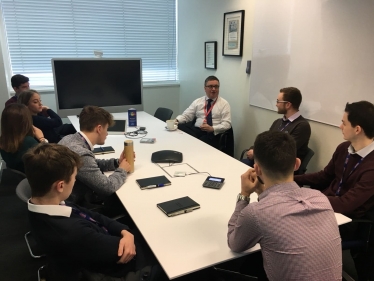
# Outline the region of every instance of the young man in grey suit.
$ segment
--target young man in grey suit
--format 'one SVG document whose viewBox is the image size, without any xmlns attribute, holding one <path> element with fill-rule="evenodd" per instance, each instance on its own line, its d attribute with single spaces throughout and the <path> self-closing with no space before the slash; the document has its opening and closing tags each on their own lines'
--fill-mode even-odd
<svg viewBox="0 0 374 281">
<path fill-rule="evenodd" d="M 85 106 L 79 116 L 80 128 L 80 132 L 64 137 L 58 144 L 66 146 L 79 155 L 82 161 L 82 166 L 79 170 L 77 176 L 77 181 L 69 200 L 75 203 L 82 204 L 87 201 L 91 203 L 98 202 L 104 200 L 117 191 L 124 183 L 131 167 L 124 157 L 123 151 L 118 159 L 112 158 L 107 160 L 101 159 L 96 159 L 92 151 L 95 144 L 103 145 L 108 134 L 108 127 L 114 125 L 113 116 L 105 110 L 96 106 Z M 111 175 L 107 176 L 102 173 L 106 171 L 114 171 Z"/>
</svg>

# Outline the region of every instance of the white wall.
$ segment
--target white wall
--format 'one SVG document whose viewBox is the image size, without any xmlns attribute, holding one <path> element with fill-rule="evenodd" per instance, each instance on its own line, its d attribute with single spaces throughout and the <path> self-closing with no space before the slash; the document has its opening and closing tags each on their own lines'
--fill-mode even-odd
<svg viewBox="0 0 374 281">
<path fill-rule="evenodd" d="M 216 75 L 221 81 L 220 95 L 229 101 L 232 111 L 232 119 L 235 141 L 235 154 L 237 158 L 243 149 L 253 144 L 256 135 L 263 131 L 268 129 L 273 121 L 281 116 L 272 111 L 249 106 L 249 95 L 250 75 L 245 74 L 246 61 L 251 60 L 252 54 L 253 20 L 254 7 L 257 0 L 178 0 L 178 17 L 179 25 L 178 32 L 179 40 L 178 44 L 180 83 L 180 106 L 181 112 L 190 104 L 192 100 L 204 94 L 203 81 L 209 75 Z M 329 161 L 333 152 L 338 144 L 343 141 L 340 130 L 338 128 L 311 121 L 312 132 L 310 146 L 316 153 L 309 166 L 309 171 L 316 171 L 323 168 Z M 222 56 L 223 13 L 237 10 L 245 10 L 245 21 L 243 53 L 243 57 L 234 57 Z M 208 70 L 204 68 L 204 41 L 218 41 L 217 70 Z M 279 89 L 274 89 L 274 96 L 278 94 Z M 282 85 L 285 87 L 293 85 Z"/>
</svg>

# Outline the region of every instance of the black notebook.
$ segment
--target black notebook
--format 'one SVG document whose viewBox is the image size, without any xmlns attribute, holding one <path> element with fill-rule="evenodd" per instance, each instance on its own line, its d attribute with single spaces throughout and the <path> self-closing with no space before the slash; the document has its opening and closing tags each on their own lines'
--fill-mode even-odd
<svg viewBox="0 0 374 281">
<path fill-rule="evenodd" d="M 161 187 L 169 185 L 171 185 L 171 182 L 164 176 L 156 176 L 158 177 L 154 177 L 139 179 L 136 180 L 137 183 L 141 189 L 147 189 Z"/>
<path fill-rule="evenodd" d="M 165 213 L 169 217 L 190 212 L 196 209 L 200 208 L 200 205 L 189 197 L 187 196 L 185 197 L 184 197 L 172 200 L 157 204 L 157 207 Z"/>
<path fill-rule="evenodd" d="M 112 148 L 114 147 L 108 146 L 101 146 L 103 147 L 94 148 L 93 153 L 96 154 L 102 154 L 113 153 L 116 151 Z"/>
</svg>

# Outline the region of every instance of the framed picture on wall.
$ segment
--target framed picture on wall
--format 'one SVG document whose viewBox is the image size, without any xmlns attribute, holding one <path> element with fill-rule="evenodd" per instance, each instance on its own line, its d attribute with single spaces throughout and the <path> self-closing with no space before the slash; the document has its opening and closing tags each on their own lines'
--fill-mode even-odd
<svg viewBox="0 0 374 281">
<path fill-rule="evenodd" d="M 205 68 L 210 69 L 217 69 L 217 41 L 208 41 L 207 43 L 206 41 L 204 45 L 205 49 Z"/>
<path fill-rule="evenodd" d="M 242 10 L 237 11 L 224 13 L 223 36 L 222 55 L 227 56 L 242 56 L 243 43 L 244 29 L 244 16 L 245 12 L 246 11 Z"/>
</svg>

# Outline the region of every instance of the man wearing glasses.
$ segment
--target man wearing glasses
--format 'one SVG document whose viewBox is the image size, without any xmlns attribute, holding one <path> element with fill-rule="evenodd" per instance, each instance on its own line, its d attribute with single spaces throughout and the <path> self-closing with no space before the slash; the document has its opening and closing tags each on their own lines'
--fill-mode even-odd
<svg viewBox="0 0 374 281">
<path fill-rule="evenodd" d="M 302 161 L 306 155 L 308 150 L 308 145 L 311 133 L 310 125 L 306 119 L 302 117 L 299 111 L 299 108 L 302 100 L 302 96 L 300 90 L 294 87 L 281 88 L 277 98 L 276 105 L 278 110 L 278 114 L 283 114 L 283 117 L 275 120 L 269 130 L 270 131 L 281 131 L 289 134 L 293 137 L 296 142 L 297 152 L 297 157 Z M 247 151 L 247 159 L 244 159 L 241 161 L 248 165 L 253 167 L 254 163 L 253 152 L 253 146 Z"/>
<path fill-rule="evenodd" d="M 220 134 L 231 128 L 231 116 L 230 105 L 226 100 L 219 96 L 219 88 L 220 86 L 218 78 L 214 76 L 210 76 L 205 79 L 204 86 L 206 95 L 193 101 L 191 105 L 180 115 L 177 116 L 176 121 L 178 124 L 179 129 L 199 139 L 212 146 L 217 147 Z"/>
</svg>

